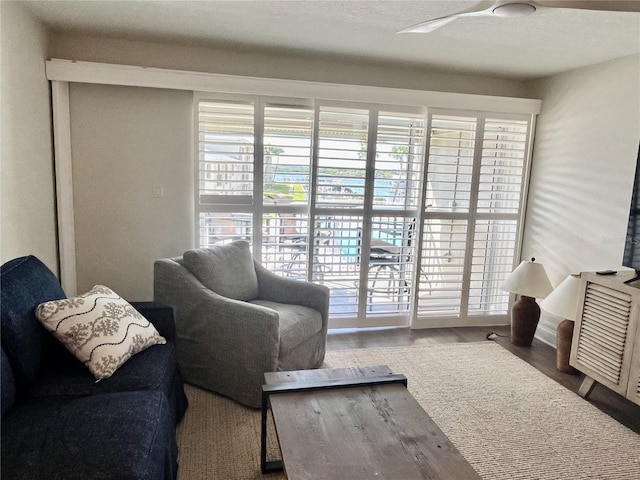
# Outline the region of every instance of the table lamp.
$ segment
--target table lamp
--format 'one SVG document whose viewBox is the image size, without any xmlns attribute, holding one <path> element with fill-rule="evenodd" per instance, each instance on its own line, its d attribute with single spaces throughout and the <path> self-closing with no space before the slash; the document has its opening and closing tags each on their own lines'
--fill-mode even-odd
<svg viewBox="0 0 640 480">
<path fill-rule="evenodd" d="M 536 262 L 534 257 L 530 261 L 524 261 L 509 275 L 500 288 L 505 291 L 519 295 L 519 299 L 513 304 L 511 323 L 511 343 L 520 346 L 530 346 L 534 336 L 540 316 L 540 308 L 534 298 L 544 298 L 552 291 L 552 287 L 542 264 Z"/>
<path fill-rule="evenodd" d="M 578 311 L 578 300 L 581 284 L 580 275 L 569 275 L 540 303 L 540 307 L 546 311 L 556 316 L 564 319 L 557 327 L 556 343 L 557 349 L 557 369 L 565 373 L 574 374 L 580 373 L 576 369 L 569 365 L 571 347 L 574 324 Z"/>
</svg>

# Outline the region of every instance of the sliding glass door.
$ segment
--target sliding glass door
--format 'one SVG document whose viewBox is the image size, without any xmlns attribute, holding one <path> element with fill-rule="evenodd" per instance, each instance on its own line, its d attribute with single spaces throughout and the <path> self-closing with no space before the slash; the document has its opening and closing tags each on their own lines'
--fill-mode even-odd
<svg viewBox="0 0 640 480">
<path fill-rule="evenodd" d="M 331 327 L 365 326 L 454 324 L 462 319 L 502 314 L 509 299 L 496 288 L 512 267 L 517 241 L 530 122 L 528 118 L 436 111 L 427 113 L 424 108 L 294 99 L 209 95 L 197 97 L 198 162 L 196 198 L 199 246 L 204 247 L 241 238 L 251 242 L 254 254 L 269 269 L 287 278 L 310 280 L 331 288 Z"/>
</svg>

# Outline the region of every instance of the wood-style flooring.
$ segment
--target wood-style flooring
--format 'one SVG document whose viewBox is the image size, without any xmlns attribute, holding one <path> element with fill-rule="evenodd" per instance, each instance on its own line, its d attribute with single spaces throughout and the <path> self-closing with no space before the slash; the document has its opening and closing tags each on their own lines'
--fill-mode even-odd
<svg viewBox="0 0 640 480">
<path fill-rule="evenodd" d="M 423 342 L 438 344 L 445 343 L 471 342 L 486 341 L 487 333 L 494 332 L 500 335 L 494 341 L 576 394 L 584 376 L 565 374 L 556 369 L 556 349 L 535 339 L 531 347 L 519 347 L 511 344 L 509 338 L 509 327 L 460 327 L 456 328 L 445 328 L 413 330 L 408 328 L 401 328 L 341 331 L 336 329 L 328 334 L 327 349 L 330 350 L 392 346 L 410 346 L 419 338 Z M 595 406 L 635 432 L 640 434 L 640 407 L 598 383 L 587 400 Z"/>
</svg>

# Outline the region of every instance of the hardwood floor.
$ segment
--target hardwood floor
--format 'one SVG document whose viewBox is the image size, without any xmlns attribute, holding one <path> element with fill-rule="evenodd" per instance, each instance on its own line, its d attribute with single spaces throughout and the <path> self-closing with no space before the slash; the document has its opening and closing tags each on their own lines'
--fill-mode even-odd
<svg viewBox="0 0 640 480">
<path fill-rule="evenodd" d="M 336 330 L 328 333 L 327 350 L 411 345 L 418 339 L 423 342 L 438 344 L 449 343 L 486 341 L 488 332 L 496 332 L 499 336 L 494 341 L 576 394 L 584 377 L 583 375 L 572 375 L 559 372 L 556 368 L 556 352 L 554 348 L 535 339 L 531 347 L 519 347 L 511 344 L 509 338 L 509 327 L 469 327 L 426 329 L 414 330 L 407 328 L 376 329 L 357 331 L 344 331 Z M 587 400 L 595 406 L 635 432 L 640 434 L 640 407 L 598 383 Z"/>
</svg>

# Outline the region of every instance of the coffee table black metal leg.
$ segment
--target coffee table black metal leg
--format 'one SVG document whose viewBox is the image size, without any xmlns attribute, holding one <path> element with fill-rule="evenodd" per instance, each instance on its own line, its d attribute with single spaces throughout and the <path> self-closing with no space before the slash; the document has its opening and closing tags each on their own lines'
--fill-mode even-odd
<svg viewBox="0 0 640 480">
<path fill-rule="evenodd" d="M 269 393 L 263 391 L 262 395 L 261 418 L 261 470 L 263 474 L 281 471 L 285 468 L 282 460 L 267 461 L 267 421 L 269 397 Z"/>
</svg>

